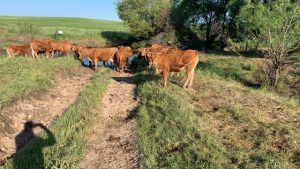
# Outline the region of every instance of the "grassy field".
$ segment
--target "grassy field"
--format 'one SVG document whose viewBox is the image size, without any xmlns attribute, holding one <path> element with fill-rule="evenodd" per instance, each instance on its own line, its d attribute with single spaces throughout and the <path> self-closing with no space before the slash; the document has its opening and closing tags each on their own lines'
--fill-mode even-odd
<svg viewBox="0 0 300 169">
<path fill-rule="evenodd" d="M 12 169 L 35 168 L 78 168 L 78 164 L 85 151 L 87 139 L 94 124 L 98 117 L 94 109 L 98 107 L 103 94 L 111 80 L 109 76 L 111 72 L 110 70 L 103 68 L 99 68 L 94 76 L 91 84 L 81 92 L 76 102 L 64 112 L 64 114 L 52 124 L 48 131 L 32 140 L 27 146 L 18 153 L 1 168 L 7 169 L 14 168 Z"/>
<path fill-rule="evenodd" d="M 97 46 L 114 45 L 114 43 L 117 43 L 116 40 L 125 41 L 131 36 L 127 33 L 130 29 L 121 22 L 115 21 L 109 21 L 92 19 L 80 18 L 50 17 L 24 17 L 4 16 L 0 16 L 0 47 L 3 47 L 9 44 L 22 43 L 27 43 L 33 38 L 43 38 L 47 37 L 54 38 L 70 40 L 75 43 L 79 43 L 85 45 L 93 46 Z M 64 37 L 59 37 L 55 36 L 55 32 L 59 30 L 64 31 Z"/>
<path fill-rule="evenodd" d="M 23 58 L 16 58 L 0 57 L 0 109 L 9 104 L 16 99 L 20 97 L 25 96 L 35 91 L 45 91 L 49 87 L 51 83 L 54 79 L 56 74 L 59 73 L 65 74 L 66 76 L 69 75 L 76 70 L 80 66 L 80 62 L 76 60 L 68 58 L 47 59 L 45 58 L 41 59 Z"/>
<path fill-rule="evenodd" d="M 27 24 L 31 24 L 35 26 L 54 27 L 66 27 L 84 29 L 95 29 L 106 30 L 125 31 L 129 29 L 125 27 L 124 27 L 123 23 L 118 21 L 110 21 L 93 19 L 81 18 L 56 17 L 31 17 L 5 16 L 1 16 L 0 19 L 0 24 L 3 25 L 8 25 Z"/>
<path fill-rule="evenodd" d="M 184 83 L 183 74 L 178 77 L 174 77 L 167 88 L 162 88 L 162 78 L 144 73 L 137 76 L 138 88 L 138 94 L 142 100 L 142 105 L 139 110 L 138 122 L 139 134 L 139 147 L 143 155 L 142 163 L 145 168 L 258 168 L 300 168 L 300 128 L 299 124 L 300 116 L 299 100 L 283 97 L 259 87 L 254 80 L 257 67 L 255 63 L 243 58 L 221 57 L 205 55 L 204 62 L 199 64 L 196 73 L 196 78 L 193 90 L 185 90 L 177 85 Z"/>
<path fill-rule="evenodd" d="M 136 76 L 137 88 L 137 93 L 142 102 L 138 112 L 138 143 L 142 156 L 141 160 L 143 168 L 212 168 L 250 168 L 295 169 L 300 168 L 300 103 L 299 99 L 282 96 L 263 87 L 257 81 L 259 69 L 257 65 L 260 59 L 247 59 L 240 57 L 213 55 L 202 55 L 196 70 L 196 77 L 193 89 L 187 90 L 180 87 L 185 79 L 184 73 L 172 78 L 167 87 L 162 89 L 162 78 L 147 72 L 143 72 Z M 43 165 L 47 168 L 77 168 L 86 146 L 86 140 L 97 116 L 93 111 L 99 104 L 100 99 L 110 81 L 109 77 L 110 72 L 105 69 L 99 69 L 92 82 L 81 94 L 77 100 L 49 129 L 55 138 L 55 140 L 45 133 L 40 136 L 41 139 L 35 139 L 4 166 L 4 168 L 39 168 Z M 123 42 L 122 40 L 129 38 L 128 29 L 120 22 L 114 22 L 80 18 L 14 17 L 0 17 L 0 49 L 8 44 L 29 42 L 31 38 L 49 37 L 53 38 L 55 30 L 62 30 L 66 33 L 63 38 L 83 45 L 98 46 Z M 58 71 L 68 74 L 80 66 L 79 62 L 72 59 L 62 58 L 52 59 L 9 58 L 0 56 L 0 109 L 8 105 L 15 100 L 36 91 L 43 91 L 48 88 Z M 41 156 L 40 152 L 43 146 L 51 144 L 54 146 L 44 148 Z"/>
</svg>

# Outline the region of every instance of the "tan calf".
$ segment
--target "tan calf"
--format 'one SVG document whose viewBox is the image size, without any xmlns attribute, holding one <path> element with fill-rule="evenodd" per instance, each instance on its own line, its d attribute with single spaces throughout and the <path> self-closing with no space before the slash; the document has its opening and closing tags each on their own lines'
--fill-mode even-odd
<svg viewBox="0 0 300 169">
<path fill-rule="evenodd" d="M 39 58 L 38 53 L 39 52 L 41 51 L 46 53 L 47 58 L 49 58 L 50 53 L 54 50 L 52 50 L 51 42 L 53 42 L 53 40 L 51 39 L 35 39 L 37 40 L 33 40 L 30 44 L 30 46 L 33 58 Z"/>
<path fill-rule="evenodd" d="M 123 72 L 128 62 L 129 57 L 133 55 L 132 49 L 130 47 L 126 46 L 127 47 L 121 46 L 118 49 L 118 50 L 115 55 L 114 61 L 117 66 L 117 71 Z"/>
<path fill-rule="evenodd" d="M 194 50 L 178 51 L 180 50 L 171 50 L 171 51 L 164 53 L 155 53 L 152 59 L 153 66 L 155 69 L 157 74 L 162 73 L 164 81 L 164 86 L 166 86 L 170 71 L 171 72 L 179 72 L 185 69 L 187 74 L 187 78 L 183 86 L 184 88 L 187 87 L 191 87 L 192 84 L 194 79 L 194 71 L 197 65 L 199 60 L 198 55 L 198 51 Z"/>
<path fill-rule="evenodd" d="M 25 56 L 25 57 L 30 55 L 31 54 L 31 50 L 30 45 L 9 45 L 6 49 L 7 53 L 9 57 L 14 57 L 19 55 L 24 56 Z"/>
</svg>

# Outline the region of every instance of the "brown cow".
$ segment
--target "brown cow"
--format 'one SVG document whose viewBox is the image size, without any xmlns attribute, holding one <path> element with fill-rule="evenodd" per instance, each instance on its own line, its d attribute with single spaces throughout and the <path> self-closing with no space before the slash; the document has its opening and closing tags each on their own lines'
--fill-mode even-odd
<svg viewBox="0 0 300 169">
<path fill-rule="evenodd" d="M 166 53 L 157 53 L 152 57 L 153 66 L 155 69 L 157 74 L 162 73 L 164 81 L 164 86 L 168 85 L 167 84 L 168 77 L 170 72 L 179 72 L 182 70 L 186 69 L 187 77 L 187 79 L 184 84 L 183 87 L 191 87 L 194 77 L 194 71 L 197 65 L 199 60 L 198 55 L 198 51 L 194 50 L 178 51 L 174 50 Z"/>
<path fill-rule="evenodd" d="M 38 52 L 42 51 L 46 53 L 47 58 L 49 58 L 50 53 L 53 51 L 51 44 L 52 41 L 53 43 L 53 40 L 51 39 L 35 39 L 37 40 L 33 40 L 30 44 L 30 46 L 32 53 L 33 59 L 34 57 L 39 58 L 38 56 Z"/>
<path fill-rule="evenodd" d="M 90 56 L 88 56 L 90 61 L 91 59 L 94 63 L 94 70 L 96 70 L 98 61 L 102 61 L 105 62 L 109 61 L 113 61 L 115 54 L 118 50 L 118 48 L 116 47 L 113 47 L 109 48 L 94 48 L 94 53 Z"/>
<path fill-rule="evenodd" d="M 30 45 L 26 44 L 28 45 L 9 45 L 6 49 L 7 53 L 9 57 L 13 57 L 19 55 L 25 56 L 25 57 L 30 55 L 31 53 Z"/>
<path fill-rule="evenodd" d="M 84 47 L 77 45 L 72 45 L 71 50 L 78 54 L 79 59 L 83 62 L 81 63 L 84 63 L 84 57 L 87 56 L 88 56 L 89 64 L 89 66 L 92 66 L 92 60 L 89 58 L 94 54 L 95 48 L 89 47 Z"/>
<path fill-rule="evenodd" d="M 117 66 L 117 71 L 123 72 L 128 62 L 129 57 L 133 55 L 132 49 L 130 47 L 126 46 L 122 46 L 118 47 L 118 50 L 115 55 L 114 61 Z"/>
<path fill-rule="evenodd" d="M 54 52 L 57 51 L 64 53 L 66 53 L 68 57 L 69 57 L 72 50 L 71 49 L 73 45 L 70 42 L 66 41 L 53 41 L 51 42 L 50 43 L 50 44 L 52 48 L 52 57 L 53 59 Z"/>
<path fill-rule="evenodd" d="M 98 61 L 102 61 L 105 62 L 109 61 L 113 61 L 116 51 L 117 53 L 118 48 L 115 47 L 111 48 L 98 48 L 82 47 L 77 45 L 73 45 L 72 48 L 72 50 L 79 54 L 79 58 L 82 62 L 84 61 L 84 57 L 87 56 L 91 66 L 91 62 L 94 62 L 94 67 L 96 71 Z"/>
</svg>

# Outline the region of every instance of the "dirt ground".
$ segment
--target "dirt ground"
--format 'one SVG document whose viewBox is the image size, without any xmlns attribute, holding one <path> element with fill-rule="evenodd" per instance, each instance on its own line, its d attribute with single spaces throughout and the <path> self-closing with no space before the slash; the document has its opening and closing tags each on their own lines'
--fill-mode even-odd
<svg viewBox="0 0 300 169">
<path fill-rule="evenodd" d="M 46 126 L 48 126 L 70 106 L 76 99 L 81 90 L 83 89 L 90 83 L 93 72 L 91 69 L 85 68 L 80 68 L 74 75 L 66 77 L 59 75 L 57 76 L 53 86 L 46 93 L 40 94 L 34 94 L 28 97 L 19 100 L 14 103 L 10 106 L 2 110 L 0 114 L 0 164 L 5 162 L 7 158 L 13 155 L 16 151 L 16 137 L 24 128 L 24 123 L 29 121 L 33 121 L 35 123 L 41 123 Z"/>
<path fill-rule="evenodd" d="M 87 168 L 91 169 L 95 168 L 108 169 L 120 169 L 139 168 L 138 164 L 139 158 L 138 159 L 137 143 L 136 123 L 134 117 L 136 113 L 136 109 L 138 105 L 138 101 L 135 95 L 135 85 L 133 82 L 133 75 L 128 73 L 114 73 L 112 82 L 103 98 L 100 110 L 96 110 L 99 112 L 100 116 L 88 142 L 89 148 L 87 152 L 84 156 L 84 160 L 80 164 L 80 168 Z"/>
</svg>

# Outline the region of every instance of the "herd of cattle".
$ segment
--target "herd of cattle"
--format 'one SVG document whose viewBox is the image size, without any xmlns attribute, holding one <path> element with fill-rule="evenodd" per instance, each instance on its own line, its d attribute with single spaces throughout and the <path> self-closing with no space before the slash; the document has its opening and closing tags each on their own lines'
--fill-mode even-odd
<svg viewBox="0 0 300 169">
<path fill-rule="evenodd" d="M 11 57 L 21 55 L 26 57 L 31 55 L 34 58 L 39 58 L 39 53 L 46 53 L 47 58 L 54 57 L 55 52 L 63 53 L 69 57 L 73 51 L 83 63 L 86 56 L 89 61 L 89 65 L 93 65 L 95 70 L 97 69 L 97 65 L 98 61 L 107 62 L 112 61 L 116 66 L 116 70 L 123 72 L 126 67 L 128 63 L 128 59 L 133 55 L 133 50 L 128 46 L 123 46 L 106 48 L 86 47 L 74 44 L 67 41 L 57 41 L 50 39 L 36 39 L 32 40 L 30 44 L 22 45 L 11 45 L 6 48 L 8 56 Z M 197 50 L 185 50 L 183 51 L 176 48 L 167 47 L 157 44 L 153 44 L 149 47 L 141 48 L 138 49 L 139 56 L 143 58 L 149 62 L 149 66 L 154 68 L 157 74 L 162 74 L 164 81 L 164 86 L 166 86 L 170 71 L 171 72 L 179 72 L 182 70 L 186 69 L 187 75 L 188 76 L 183 86 L 184 87 L 189 87 L 192 85 L 194 77 L 194 71 L 198 63 L 199 59 Z"/>
</svg>

